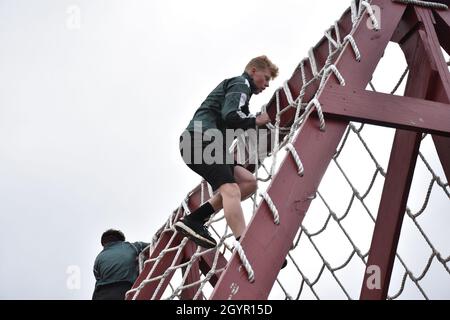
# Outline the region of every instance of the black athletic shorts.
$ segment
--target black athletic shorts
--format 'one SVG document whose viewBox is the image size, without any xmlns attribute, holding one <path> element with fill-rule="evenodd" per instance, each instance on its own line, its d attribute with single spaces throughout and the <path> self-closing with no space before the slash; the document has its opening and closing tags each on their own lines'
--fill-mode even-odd
<svg viewBox="0 0 450 320">
<path fill-rule="evenodd" d="M 214 191 L 215 191 L 222 185 L 226 183 L 236 183 L 234 176 L 234 169 L 237 164 L 229 160 L 234 158 L 229 154 L 227 146 L 223 143 L 223 156 L 219 162 L 220 163 L 205 163 L 205 159 L 201 156 L 195 159 L 194 154 L 196 153 L 202 155 L 206 147 L 211 144 L 214 140 L 208 141 L 200 134 L 195 134 L 191 131 L 189 135 L 186 135 L 186 130 L 185 133 L 180 136 L 180 152 L 183 159 L 187 166 L 206 180 L 211 186 Z M 184 153 L 186 146 L 190 151 L 190 157 Z M 189 140 L 183 142 L 183 138 Z M 197 140 L 201 139 L 201 143 Z M 194 143 L 196 139 L 198 143 Z M 186 144 L 187 141 L 190 144 Z"/>
</svg>

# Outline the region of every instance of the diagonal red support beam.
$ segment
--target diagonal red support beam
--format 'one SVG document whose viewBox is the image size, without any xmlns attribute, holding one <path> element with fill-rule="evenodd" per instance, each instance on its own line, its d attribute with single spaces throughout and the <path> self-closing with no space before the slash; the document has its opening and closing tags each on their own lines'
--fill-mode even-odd
<svg viewBox="0 0 450 320">
<path fill-rule="evenodd" d="M 176 247 L 181 243 L 182 238 L 178 233 L 172 242 L 171 239 L 174 231 L 170 230 L 166 230 L 161 234 L 151 255 L 150 259 L 155 259 L 165 250 Z M 192 212 L 192 208 L 196 208 L 201 204 L 202 198 L 204 202 L 209 199 L 209 195 L 206 183 L 203 180 L 203 188 L 199 185 L 190 192 L 187 201 L 187 205 Z M 175 252 L 171 251 L 164 256 L 158 263 L 155 270 L 154 269 L 150 277 L 153 278 L 163 275 L 166 270 L 170 267 L 175 257 Z M 139 299 L 151 299 L 153 296 L 155 291 L 158 287 L 158 280 L 146 285 L 141 289 L 139 294 L 134 298 Z M 136 288 L 147 278 L 153 267 L 154 262 L 150 263 L 147 262 L 133 285 L 132 289 Z M 158 295 L 154 298 L 156 299 L 160 298 L 171 279 L 173 275 L 173 272 L 165 278 L 161 288 L 158 291 Z M 177 261 L 174 263 L 178 264 L 183 258 L 189 258 L 190 256 L 186 256 L 186 251 L 184 250 L 183 254 L 179 256 Z M 209 271 L 206 264 L 202 262 L 202 272 L 206 273 Z M 184 210 L 181 210 L 180 215 L 176 217 L 173 223 L 182 216 Z M 127 294 L 126 299 L 133 299 L 133 294 Z M 194 245 L 189 241 L 186 246 Z"/>
<path fill-rule="evenodd" d="M 210 271 L 213 266 L 215 255 L 214 253 L 210 252 L 201 257 L 199 265 L 200 265 L 200 269 L 205 276 L 209 271 Z M 221 252 L 219 254 L 215 269 L 217 270 L 225 268 L 228 262 Z M 210 278 L 209 282 L 210 282 L 212 286 L 215 286 L 218 281 L 220 276 L 222 273 L 222 271 L 218 271 Z"/>
<path fill-rule="evenodd" d="M 427 51 L 432 61 L 436 66 L 439 81 L 435 84 L 433 94 L 434 98 L 433 100 L 445 103 L 450 103 L 450 73 L 446 62 L 443 56 L 439 43 L 438 36 L 435 30 L 435 21 L 428 10 L 417 8 L 416 10 L 418 18 L 422 20 L 425 28 L 427 30 L 426 37 L 422 35 L 422 40 L 428 47 Z M 448 183 L 450 180 L 450 138 L 438 136 L 433 136 L 433 140 Z M 440 33 L 450 31 L 450 17 L 449 10 L 445 11 L 439 11 L 437 14 L 444 19 L 444 23 L 440 24 L 436 24 L 436 28 Z M 449 40 L 449 33 L 446 34 L 447 44 Z"/>
<path fill-rule="evenodd" d="M 392 37 L 391 41 L 398 43 L 400 43 L 404 41 L 419 28 L 419 21 L 418 21 L 413 7 L 409 6 L 405 11 L 403 16 L 399 24 Z"/>
<path fill-rule="evenodd" d="M 448 11 L 438 11 L 434 13 L 434 15 L 436 22 L 436 31 L 440 44 L 445 51 L 450 55 L 450 36 L 449 38 L 450 30 L 450 10 L 446 10 Z"/>
<path fill-rule="evenodd" d="M 195 296 L 200 287 L 200 276 L 199 261 L 197 260 L 191 264 L 189 272 L 186 278 L 184 285 L 193 285 L 193 286 L 182 290 L 181 295 L 181 300 L 192 300 Z M 192 242 L 188 242 L 184 248 L 184 256 L 188 259 L 194 255 L 198 247 Z M 188 267 L 184 267 L 182 271 L 184 277 Z M 203 300 L 204 298 L 203 293 L 200 293 L 198 299 Z"/>
<path fill-rule="evenodd" d="M 143 269 L 134 284 L 132 288 L 133 289 L 137 288 L 147 277 L 151 273 L 150 278 L 154 278 L 163 275 L 168 268 L 170 267 L 176 256 L 176 251 L 172 251 L 165 253 L 164 258 L 158 261 L 146 262 Z M 176 235 L 171 242 L 173 232 L 167 231 L 160 236 L 160 239 L 152 253 L 149 259 L 156 259 L 164 249 L 174 247 L 180 244 L 182 238 L 178 235 Z M 160 284 L 160 280 L 155 280 L 145 285 L 134 298 L 142 300 L 148 300 L 152 298 L 155 291 Z M 173 272 L 164 279 L 158 292 L 154 298 L 159 299 L 162 295 L 170 280 L 173 274 Z M 126 295 L 126 299 L 133 299 L 134 293 Z M 174 263 L 179 264 L 183 256 L 179 255 L 178 259 Z M 152 272 L 152 270 L 155 265 L 155 268 Z"/>
<path fill-rule="evenodd" d="M 397 130 L 394 139 L 383 191 L 369 253 L 369 257 L 366 269 L 360 298 L 364 300 L 375 300 L 386 299 L 388 291 L 393 266 L 405 210 L 418 153 L 421 139 L 421 134 L 401 130 Z M 379 282 L 371 280 L 372 276 L 378 277 Z"/>
<path fill-rule="evenodd" d="M 293 143 L 295 148 L 302 158 L 305 169 L 304 177 L 298 177 L 296 164 L 290 157 L 286 157 L 268 189 L 268 193 L 278 210 L 280 218 L 280 225 L 275 225 L 269 208 L 265 203 L 261 204 L 252 219 L 241 241 L 244 249 L 255 273 L 255 281 L 250 283 L 237 255 L 233 254 L 228 267 L 217 284 L 212 295 L 211 299 L 267 299 L 282 263 L 311 202 L 311 196 L 315 194 L 320 181 L 326 170 L 346 129 L 348 122 L 333 120 L 327 121 L 326 133 L 319 131 L 317 121 L 310 119 L 305 124 Z M 335 63 L 348 84 L 356 88 L 365 88 L 393 33 L 405 9 L 405 6 L 393 5 L 390 0 L 375 0 L 371 3 L 382 8 L 383 24 L 382 30 L 377 32 L 368 28 L 364 19 L 359 23 L 353 35 L 359 46 L 363 58 L 360 63 L 355 62 L 354 54 L 349 46 L 345 48 Z M 318 99 L 328 94 L 326 88 Z M 328 82 L 333 82 L 335 78 L 329 78 Z"/>
<path fill-rule="evenodd" d="M 321 98 L 321 104 L 327 120 L 331 118 L 349 121 L 354 121 L 418 132 L 431 133 L 449 137 L 450 135 L 450 104 L 441 103 L 420 99 L 393 95 L 359 89 L 352 89 L 347 86 L 343 87 L 338 85 L 329 85 L 327 91 L 327 96 Z"/>
<path fill-rule="evenodd" d="M 386 299 L 388 292 L 390 279 L 397 249 L 402 223 L 421 140 L 421 134 L 397 130 L 394 141 L 377 218 L 370 249 L 366 272 L 361 292 L 361 299 Z M 401 46 L 407 59 L 410 70 L 405 95 L 429 99 L 435 99 L 435 88 L 437 83 L 442 82 L 437 71 L 439 67 L 431 48 L 429 41 L 429 35 L 435 31 L 422 21 L 431 17 L 431 13 L 428 9 L 417 16 L 417 20 L 422 23 L 421 28 L 415 33 L 402 42 Z M 380 276 L 379 286 L 374 284 L 372 276 Z M 413 9 L 417 12 L 422 9 Z"/>
<path fill-rule="evenodd" d="M 433 135 L 433 141 L 435 145 L 437 153 L 443 168 L 448 184 L 450 181 L 450 138 L 438 136 Z"/>
<path fill-rule="evenodd" d="M 435 86 L 435 101 L 446 103 L 450 103 L 450 77 L 446 63 L 441 53 L 439 45 L 450 55 L 450 10 L 439 10 L 433 11 L 433 16 L 427 15 L 423 16 L 422 12 L 429 12 L 429 10 L 417 8 L 410 6 L 406 11 L 394 35 L 393 40 L 400 43 L 406 41 L 407 37 L 416 31 L 419 24 L 424 24 L 429 31 L 425 37 L 429 37 L 427 48 L 427 52 L 434 57 L 433 62 L 436 66 L 437 75 L 442 81 Z M 450 181 L 450 138 L 438 136 L 433 136 L 433 140 L 440 160 L 446 176 L 447 181 Z"/>
</svg>

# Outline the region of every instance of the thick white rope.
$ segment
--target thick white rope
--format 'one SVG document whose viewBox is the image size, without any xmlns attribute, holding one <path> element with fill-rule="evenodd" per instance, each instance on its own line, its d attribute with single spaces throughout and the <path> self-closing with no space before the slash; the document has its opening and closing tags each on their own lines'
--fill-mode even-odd
<svg viewBox="0 0 450 320">
<path fill-rule="evenodd" d="M 183 199 L 182 204 L 181 204 L 184 210 L 184 214 L 186 215 L 190 214 L 190 210 L 188 206 L 187 201 L 189 199 L 185 198 L 187 199 Z"/>
<path fill-rule="evenodd" d="M 303 59 L 300 63 L 299 65 L 300 69 L 301 81 L 302 83 L 300 92 L 298 98 L 294 120 L 292 126 L 291 125 L 289 136 L 293 136 L 298 126 L 297 124 L 299 120 L 300 114 L 302 110 L 302 103 L 306 90 L 306 77 L 305 73 L 304 64 L 305 59 Z"/>
<path fill-rule="evenodd" d="M 247 272 L 249 282 L 253 283 L 255 279 L 255 275 L 251 265 L 250 264 L 241 245 L 240 245 L 239 241 L 235 240 L 234 244 L 235 250 L 236 250 L 243 265 Z"/>
<path fill-rule="evenodd" d="M 334 73 L 339 82 L 341 86 L 345 86 L 345 81 L 343 77 L 334 64 L 330 64 L 325 70 L 320 83 L 319 88 L 322 88 L 324 85 L 327 79 L 327 77 L 330 72 Z"/>
<path fill-rule="evenodd" d="M 278 225 L 279 225 L 280 221 L 280 219 L 278 211 L 275 205 L 271 199 L 267 192 L 261 192 L 260 195 L 266 202 L 269 208 L 270 209 L 274 219 L 274 223 Z"/>
<path fill-rule="evenodd" d="M 448 6 L 444 4 L 440 3 L 423 1 L 417 0 L 391 0 L 394 2 L 405 4 L 410 4 L 424 7 L 428 8 L 439 9 L 448 10 Z"/>
<path fill-rule="evenodd" d="M 323 114 L 321 105 L 318 99 L 316 97 L 312 99 L 311 99 L 306 108 L 305 113 L 309 112 L 308 111 L 314 107 L 315 107 L 316 110 L 318 114 L 320 125 L 320 129 L 321 131 L 325 131 L 325 122 Z"/>
<path fill-rule="evenodd" d="M 213 190 L 210 184 L 208 182 L 207 184 L 208 190 L 210 198 L 212 198 L 214 194 Z"/>
<path fill-rule="evenodd" d="M 276 92 L 276 108 L 277 108 L 275 125 L 274 128 L 275 132 L 274 137 L 273 159 L 270 172 L 270 176 L 273 176 L 275 169 L 278 151 L 279 151 L 279 141 L 280 121 L 281 121 L 280 114 L 280 101 L 279 92 L 279 88 Z"/>
<path fill-rule="evenodd" d="M 304 66 L 305 59 L 303 59 L 300 63 L 301 76 L 302 80 L 302 86 L 305 86 L 306 82 L 307 82 L 306 79 L 305 67 Z"/>
<path fill-rule="evenodd" d="M 286 146 L 286 150 L 289 150 L 298 168 L 298 170 L 297 171 L 300 176 L 303 176 L 304 172 L 304 168 L 300 158 L 295 148 L 292 143 L 289 142 Z"/>
<path fill-rule="evenodd" d="M 337 42 L 339 44 L 339 48 L 343 47 L 342 46 L 342 42 L 341 40 L 340 33 L 338 23 L 338 21 L 335 21 L 334 25 L 335 31 Z"/>
<path fill-rule="evenodd" d="M 336 48 L 340 48 L 340 43 L 339 43 L 333 39 L 331 35 L 328 30 L 326 31 L 324 32 L 326 33 L 324 33 L 329 42 L 330 43 Z"/>
<path fill-rule="evenodd" d="M 308 52 L 309 59 L 313 76 L 316 77 L 317 77 L 318 73 L 318 71 L 316 62 L 313 50 L 314 49 L 312 46 Z"/>
<path fill-rule="evenodd" d="M 294 100 L 288 84 L 288 80 L 286 80 L 283 84 L 283 88 L 289 105 L 293 105 L 295 104 L 295 100 Z"/>
<path fill-rule="evenodd" d="M 352 0 L 351 3 L 351 18 L 353 26 L 355 25 L 358 20 L 359 14 L 358 10 L 356 6 L 356 0 Z"/>
<path fill-rule="evenodd" d="M 347 34 L 349 35 L 345 36 L 344 41 L 348 40 L 352 48 L 355 55 L 356 60 L 359 62 L 361 59 L 361 55 L 357 45 L 352 35 L 351 34 Z"/>
<path fill-rule="evenodd" d="M 367 1 L 361 1 L 360 4 L 360 6 L 364 6 L 367 10 L 367 12 L 373 24 L 375 30 L 380 30 L 380 26 L 375 15 L 371 6 Z"/>
<path fill-rule="evenodd" d="M 200 201 L 200 205 L 202 205 L 204 202 L 204 183 L 207 181 L 201 181 L 200 185 L 201 187 L 201 192 L 200 197 L 201 197 Z"/>
</svg>

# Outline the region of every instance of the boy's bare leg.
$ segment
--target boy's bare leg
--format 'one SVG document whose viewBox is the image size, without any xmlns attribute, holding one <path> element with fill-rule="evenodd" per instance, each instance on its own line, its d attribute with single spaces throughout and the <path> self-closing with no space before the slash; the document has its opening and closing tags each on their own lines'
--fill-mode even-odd
<svg viewBox="0 0 450 320">
<path fill-rule="evenodd" d="M 257 184 L 255 178 L 251 172 L 244 168 L 240 166 L 236 166 L 234 170 L 234 176 L 237 183 L 239 187 L 241 195 L 241 201 L 246 199 L 253 194 L 256 190 Z M 220 192 L 217 192 L 209 201 L 216 212 L 223 208 L 222 201 L 222 197 Z"/>
<path fill-rule="evenodd" d="M 217 194 L 212 197 L 209 201 L 216 213 L 219 209 L 224 208 L 224 214 L 228 224 L 236 238 L 241 236 L 245 229 L 245 221 L 241 205 L 241 201 L 246 199 L 256 191 L 256 181 L 253 175 L 249 171 L 242 167 L 236 166 L 234 170 L 234 176 L 236 180 L 236 183 L 227 183 L 219 187 Z"/>
<path fill-rule="evenodd" d="M 221 194 L 224 213 L 226 220 L 234 235 L 237 238 L 241 236 L 245 229 L 245 221 L 241 205 L 241 194 L 238 183 L 226 183 L 219 187 L 219 193 Z"/>
</svg>

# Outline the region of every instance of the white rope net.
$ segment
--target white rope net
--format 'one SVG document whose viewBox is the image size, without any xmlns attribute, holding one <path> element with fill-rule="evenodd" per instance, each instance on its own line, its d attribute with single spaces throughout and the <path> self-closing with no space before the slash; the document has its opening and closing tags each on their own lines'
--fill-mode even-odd
<svg viewBox="0 0 450 320">
<path fill-rule="evenodd" d="M 288 255 L 288 265 L 280 273 L 268 299 L 355 299 L 359 297 L 389 156 L 390 148 L 395 130 L 351 122 L 348 127 L 313 200 Z M 450 255 L 448 227 L 450 223 L 450 190 L 430 136 L 424 135 L 422 141 L 398 248 L 389 293 L 389 299 L 406 298 L 450 298 Z M 326 130 L 326 122 L 321 110 L 320 101 L 316 98 L 323 88 L 327 77 L 334 76 L 341 85 L 345 85 L 345 81 L 336 66 L 331 63 L 347 44 L 351 47 L 355 55 L 355 61 L 363 59 L 352 36 L 355 27 L 363 20 L 370 19 L 374 28 L 378 28 L 377 19 L 369 3 L 365 1 L 357 2 L 353 0 L 351 4 L 352 31 L 347 35 L 340 35 L 337 23 L 324 33 L 328 42 L 329 54 L 324 66 L 318 71 L 313 49 L 299 65 L 302 87 L 298 96 L 294 99 L 286 82 L 276 93 L 277 111 L 275 122 L 270 128 L 275 139 L 274 151 L 260 165 L 255 174 L 259 182 L 256 194 L 242 203 L 247 223 L 262 200 L 269 204 L 275 224 L 279 222 L 277 209 L 265 191 L 277 170 L 283 157 L 291 156 L 297 165 L 299 175 L 304 174 L 300 156 L 292 146 L 292 142 L 307 120 L 313 111 L 319 115 L 318 130 Z M 250 282 L 254 277 L 253 269 L 242 248 L 234 239 L 221 211 L 208 221 L 209 229 L 218 242 L 217 248 L 206 250 L 198 248 L 188 260 L 179 261 L 189 240 L 185 237 L 179 245 L 173 246 L 176 235 L 172 226 L 182 215 L 191 213 L 188 204 L 189 194 L 154 237 L 151 250 L 163 234 L 170 234 L 170 241 L 156 258 L 140 263 L 141 269 L 148 263 L 153 263 L 152 270 L 138 288 L 128 291 L 134 299 L 147 284 L 158 283 L 152 299 L 161 293 L 163 299 L 181 299 L 183 290 L 194 289 L 193 299 L 208 299 L 212 292 L 211 279 L 224 271 L 225 267 L 219 263 L 222 256 L 229 261 L 233 250 L 237 250 Z M 203 274 L 197 269 L 198 281 L 187 281 L 189 274 L 201 258 L 212 255 L 210 272 Z M 291 127 L 286 128 L 280 127 L 281 115 L 291 108 L 295 108 L 295 118 Z M 169 255 L 173 256 L 172 263 L 163 274 L 153 275 L 157 264 Z M 306 89 L 316 81 L 321 81 L 314 97 L 309 101 L 303 101 Z M 213 195 L 210 185 L 201 182 L 201 204 Z M 395 94 L 404 84 L 407 68 L 396 83 L 391 84 L 394 88 L 390 93 Z M 306 79 L 304 66 L 306 59 L 309 60 L 314 78 Z M 283 90 L 289 103 L 287 109 L 280 105 L 280 94 Z M 170 283 L 162 293 L 163 284 L 169 277 Z M 369 87 L 376 91 L 375 85 L 371 82 Z M 278 143 L 281 134 L 283 139 Z"/>
</svg>

